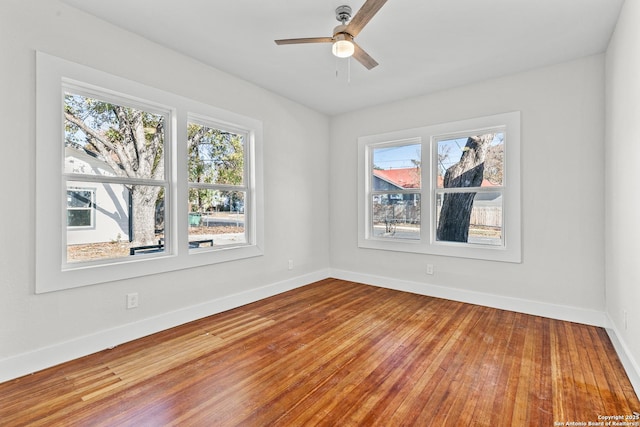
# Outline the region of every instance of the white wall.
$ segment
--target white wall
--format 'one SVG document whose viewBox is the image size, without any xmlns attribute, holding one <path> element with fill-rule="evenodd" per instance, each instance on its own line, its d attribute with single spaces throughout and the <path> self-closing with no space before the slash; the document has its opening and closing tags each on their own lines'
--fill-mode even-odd
<svg viewBox="0 0 640 427">
<path fill-rule="evenodd" d="M 2 189 L 0 267 L 0 381 L 57 362 L 187 320 L 191 316 L 200 316 L 326 276 L 328 265 L 328 186 L 325 167 L 328 160 L 329 118 L 278 96 L 77 11 L 54 0 L 2 0 L 0 19 L 0 104 L 1 144 L 8 160 L 0 170 Z M 265 256 L 240 261 L 39 295 L 34 294 L 34 245 L 39 244 L 35 231 L 35 184 L 35 50 L 48 53 L 263 121 L 264 144 L 265 220 Z M 140 308 L 125 311 L 125 293 L 139 292 Z M 288 259 L 294 259 L 295 270 L 288 271 Z"/>
<path fill-rule="evenodd" d="M 624 5 L 617 26 L 606 55 L 606 245 L 606 290 L 607 310 L 616 332 L 629 357 L 629 364 L 635 368 L 635 390 L 640 390 L 640 270 L 639 266 L 640 244 L 640 182 L 637 163 L 640 158 L 640 2 L 636 0 L 627 0 Z M 625 310 L 627 314 L 626 327 L 624 317 Z"/>
<path fill-rule="evenodd" d="M 330 156 L 331 197 L 330 214 L 331 268 L 335 275 L 376 283 L 394 278 L 398 287 L 413 291 L 558 317 L 564 312 L 571 319 L 596 324 L 604 323 L 604 131 L 604 56 L 597 55 L 566 63 L 342 115 L 332 120 Z M 523 263 L 517 264 L 362 249 L 357 248 L 356 179 L 356 143 L 359 136 L 368 135 L 501 113 L 521 110 L 521 126 L 523 225 Z M 434 276 L 425 275 L 428 262 L 436 267 Z M 551 305 L 557 305 L 550 312 L 546 311 Z"/>
</svg>

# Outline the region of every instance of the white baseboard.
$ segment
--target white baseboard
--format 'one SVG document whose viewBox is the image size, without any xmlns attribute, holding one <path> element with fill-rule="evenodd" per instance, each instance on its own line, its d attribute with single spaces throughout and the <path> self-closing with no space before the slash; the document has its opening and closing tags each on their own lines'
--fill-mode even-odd
<svg viewBox="0 0 640 427">
<path fill-rule="evenodd" d="M 250 303 L 315 282 L 329 277 L 329 269 L 323 269 L 318 271 L 246 291 L 216 299 L 128 324 L 105 330 L 92 334 L 0 360 L 0 382 L 7 381 L 115 346 L 164 330 L 218 313 Z"/>
<path fill-rule="evenodd" d="M 331 277 L 392 289 L 473 304 L 534 315 L 561 320 L 608 328 L 609 322 L 605 312 L 555 304 L 540 302 L 517 298 L 477 292 L 456 288 L 451 288 L 438 285 L 402 280 L 386 277 L 342 270 L 331 269 Z"/>
<path fill-rule="evenodd" d="M 610 326 L 606 330 L 618 355 L 634 389 L 637 396 L 640 397 L 640 363 L 636 360 L 634 358 L 628 347 L 622 338 L 622 336 L 617 329 L 613 321 L 609 317 L 609 322 Z"/>
</svg>

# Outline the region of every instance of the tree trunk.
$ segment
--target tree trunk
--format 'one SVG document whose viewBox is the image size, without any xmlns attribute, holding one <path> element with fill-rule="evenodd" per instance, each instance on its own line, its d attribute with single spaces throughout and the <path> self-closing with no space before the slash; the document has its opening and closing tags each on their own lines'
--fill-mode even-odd
<svg viewBox="0 0 640 427">
<path fill-rule="evenodd" d="M 155 233 L 155 222 L 156 204 L 160 189 L 160 187 L 150 186 L 133 185 L 131 189 L 132 207 L 132 218 L 129 220 L 133 221 L 133 233 L 132 240 L 134 245 L 138 246 L 158 244 Z"/>
<path fill-rule="evenodd" d="M 478 136 L 469 137 L 462 154 L 459 162 L 448 168 L 444 177 L 444 188 L 481 187 L 483 179 L 485 156 L 495 134 L 486 134 Z M 445 193 L 439 219 L 436 235 L 438 241 L 467 242 L 470 222 L 470 218 L 475 192 L 465 193 Z"/>
</svg>

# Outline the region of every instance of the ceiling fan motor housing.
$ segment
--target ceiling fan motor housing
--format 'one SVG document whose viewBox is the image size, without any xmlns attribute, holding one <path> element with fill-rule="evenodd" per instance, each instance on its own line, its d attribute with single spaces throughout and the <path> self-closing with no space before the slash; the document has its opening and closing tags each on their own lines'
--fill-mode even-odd
<svg viewBox="0 0 640 427">
<path fill-rule="evenodd" d="M 336 20 L 337 20 L 343 24 L 343 25 L 351 19 L 352 14 L 352 10 L 350 6 L 346 5 L 343 5 L 336 8 Z"/>
</svg>

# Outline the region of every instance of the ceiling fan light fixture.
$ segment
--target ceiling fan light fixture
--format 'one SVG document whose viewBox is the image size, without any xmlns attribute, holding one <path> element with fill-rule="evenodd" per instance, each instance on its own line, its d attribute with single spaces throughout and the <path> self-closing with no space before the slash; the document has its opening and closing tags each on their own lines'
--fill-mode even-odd
<svg viewBox="0 0 640 427">
<path fill-rule="evenodd" d="M 342 58 L 347 58 L 353 55 L 355 50 L 354 44 L 348 40 L 338 40 L 333 43 L 332 49 L 332 53 L 337 57 Z"/>
<path fill-rule="evenodd" d="M 337 27 L 334 31 L 332 50 L 332 52 L 336 57 L 343 58 L 347 58 L 353 55 L 355 51 L 355 47 L 353 41 L 353 36 L 345 32 L 342 32 L 346 27 L 343 25 Z"/>
</svg>

